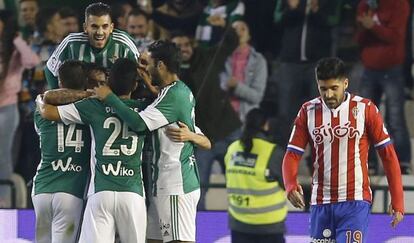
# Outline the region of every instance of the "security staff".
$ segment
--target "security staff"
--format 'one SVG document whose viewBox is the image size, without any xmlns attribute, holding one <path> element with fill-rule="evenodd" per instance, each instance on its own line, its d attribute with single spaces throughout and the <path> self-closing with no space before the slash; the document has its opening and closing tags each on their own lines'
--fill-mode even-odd
<svg viewBox="0 0 414 243">
<path fill-rule="evenodd" d="M 228 194 L 229 206 L 229 224 L 231 231 L 232 243 L 245 243 L 249 242 L 270 243 L 281 243 L 285 242 L 284 236 L 287 211 L 285 192 L 283 188 L 281 169 L 281 164 L 284 151 L 277 145 L 268 141 L 266 134 L 269 129 L 267 118 L 263 110 L 255 108 L 247 113 L 245 124 L 241 138 L 230 145 L 225 156 L 226 176 L 226 185 Z"/>
</svg>

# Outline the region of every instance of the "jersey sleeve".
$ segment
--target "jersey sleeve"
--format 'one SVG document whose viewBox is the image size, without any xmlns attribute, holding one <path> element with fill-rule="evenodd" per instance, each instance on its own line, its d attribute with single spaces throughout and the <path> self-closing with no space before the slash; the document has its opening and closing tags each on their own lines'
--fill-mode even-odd
<svg viewBox="0 0 414 243">
<path fill-rule="evenodd" d="M 179 96 L 177 95 L 169 89 L 164 89 L 159 95 L 155 101 L 151 104 L 144 110 L 139 113 L 140 117 L 144 120 L 149 130 L 152 131 L 171 123 L 178 121 L 180 116 L 179 111 L 180 111 L 179 107 L 181 106 Z"/>
<path fill-rule="evenodd" d="M 114 41 L 115 40 L 119 42 L 124 46 L 124 50 L 123 57 L 126 58 L 130 59 L 136 63 L 138 62 L 138 58 L 140 54 L 131 36 L 127 33 L 119 30 L 115 30 L 112 34 L 113 34 Z"/>
<path fill-rule="evenodd" d="M 298 186 L 297 179 L 299 165 L 301 157 L 304 152 L 309 139 L 309 135 L 307 127 L 307 109 L 305 105 L 303 105 L 298 114 L 294 122 L 294 124 L 288 144 L 286 152 L 283 159 L 282 166 L 283 179 L 285 188 L 287 193 L 289 193 L 294 190 L 297 190 Z"/>
<path fill-rule="evenodd" d="M 46 64 L 45 69 L 45 74 L 49 87 L 53 89 L 58 87 L 58 82 L 57 78 L 58 74 L 58 70 L 60 66 L 63 62 L 64 60 L 68 59 L 68 51 L 69 47 L 70 39 L 72 39 L 71 35 L 70 35 L 64 39 L 55 50 L 49 58 Z"/>
<path fill-rule="evenodd" d="M 119 99 L 115 94 L 111 93 L 107 98 L 105 98 L 104 102 L 114 108 L 119 117 L 133 130 L 137 132 L 143 132 L 147 130 L 148 129 L 142 117 L 132 110 Z"/>
<path fill-rule="evenodd" d="M 54 76 L 50 70 L 46 67 L 44 69 L 45 76 L 49 89 L 55 89 L 59 88 L 58 83 L 58 78 Z"/>
<path fill-rule="evenodd" d="M 302 106 L 294 122 L 294 124 L 288 144 L 287 149 L 289 151 L 302 155 L 304 152 L 306 147 L 309 140 L 309 135 L 307 127 L 307 117 L 306 106 Z"/>
<path fill-rule="evenodd" d="M 194 126 L 194 132 L 197 134 L 204 135 L 204 134 L 200 128 L 195 125 Z"/>
<path fill-rule="evenodd" d="M 85 124 L 83 123 L 78 110 L 74 104 L 69 104 L 67 105 L 60 106 L 56 107 L 58 108 L 59 115 L 63 123 L 66 125 L 75 123 L 80 124 Z"/>
<path fill-rule="evenodd" d="M 89 124 L 91 119 L 91 116 L 95 113 L 93 112 L 94 108 L 90 99 L 85 99 L 71 104 L 60 106 L 58 106 L 58 111 L 61 119 L 64 124 L 66 125 L 74 123 L 79 124 Z"/>
<path fill-rule="evenodd" d="M 138 62 L 139 54 L 138 50 L 131 49 L 127 49 L 126 53 L 125 58 L 129 59 L 135 62 L 136 63 Z"/>
<path fill-rule="evenodd" d="M 383 121 L 382 117 L 377 107 L 371 102 L 368 104 L 366 118 L 366 124 L 368 135 L 375 148 L 376 148 L 383 164 L 384 169 L 387 179 L 391 196 L 391 202 L 393 209 L 399 212 L 404 213 L 404 202 L 402 182 L 401 173 L 399 166 L 399 162 L 395 150 Z"/>
<path fill-rule="evenodd" d="M 375 148 L 378 149 L 382 148 L 390 144 L 391 144 L 391 140 L 387 130 L 385 126 L 381 115 L 377 107 L 371 102 L 367 104 L 367 112 L 366 116 L 367 128 L 368 135 Z"/>
</svg>

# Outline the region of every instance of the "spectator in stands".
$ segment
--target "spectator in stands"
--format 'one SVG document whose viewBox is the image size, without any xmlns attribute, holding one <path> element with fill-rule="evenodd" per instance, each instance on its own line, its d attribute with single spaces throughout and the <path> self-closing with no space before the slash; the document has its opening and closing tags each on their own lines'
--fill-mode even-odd
<svg viewBox="0 0 414 243">
<path fill-rule="evenodd" d="M 116 28 L 125 31 L 127 30 L 127 19 L 129 14 L 132 10 L 133 8 L 129 2 L 125 1 L 116 1 L 115 3 L 111 5 L 112 12 L 112 16 L 114 23 L 114 28 Z"/>
<path fill-rule="evenodd" d="M 67 7 L 64 7 L 59 10 L 59 13 L 63 27 L 65 28 L 65 32 L 64 36 L 68 35 L 70 33 L 75 33 L 79 32 L 80 28 L 79 21 L 79 17 L 77 13 L 71 8 Z"/>
<path fill-rule="evenodd" d="M 205 150 L 199 149 L 195 152 L 199 167 L 201 184 L 208 184 L 209 178 L 214 160 L 218 160 L 223 166 L 223 160 L 226 149 L 228 145 L 239 137 L 241 123 L 236 112 L 232 109 L 228 95 L 219 87 L 219 74 L 224 68 L 225 59 L 236 49 L 238 43 L 238 39 L 234 30 L 230 28 L 224 37 L 223 44 L 208 48 L 194 47 L 192 38 L 183 32 L 177 32 L 172 34 L 172 40 L 181 50 L 182 61 L 180 78 L 188 85 L 196 98 L 196 123 L 204 133 L 212 142 L 212 146 L 211 150 Z M 198 207 L 200 209 L 205 209 L 205 196 L 206 190 L 202 186 L 201 191 L 201 196 Z"/>
<path fill-rule="evenodd" d="M 283 32 L 281 46 L 280 59 L 281 63 L 279 68 L 276 73 L 279 92 L 277 96 L 279 117 L 287 118 L 288 124 L 291 124 L 301 104 L 306 100 L 318 96 L 318 92 L 317 87 L 314 83 L 314 70 L 317 60 L 326 56 L 330 56 L 331 47 L 332 43 L 331 38 L 331 29 L 332 24 L 330 20 L 332 16 L 335 16 L 337 5 L 339 1 L 325 0 L 279 0 L 276 6 L 275 21 L 280 24 Z"/>
<path fill-rule="evenodd" d="M 20 30 L 24 39 L 30 41 L 33 36 L 35 29 L 35 24 L 36 16 L 38 12 L 39 8 L 37 0 L 20 0 L 20 4 L 19 8 L 20 12 L 20 16 L 22 21 L 22 25 Z"/>
<path fill-rule="evenodd" d="M 40 62 L 33 68 L 25 72 L 23 82 L 23 86 L 20 95 L 19 105 L 21 114 L 20 129 L 21 134 L 18 136 L 21 138 L 18 164 L 16 169 L 26 180 L 30 180 L 33 176 L 36 170 L 36 165 L 35 161 L 40 161 L 39 140 L 33 124 L 33 114 L 35 110 L 35 99 L 37 95 L 45 92 L 48 88 L 47 82 L 43 71 L 47 61 L 59 43 L 63 38 L 65 29 L 61 25 L 61 19 L 57 9 L 53 8 L 41 8 L 36 17 L 36 34 L 31 46 L 32 50 L 39 56 Z"/>
<path fill-rule="evenodd" d="M 266 135 L 269 129 L 269 124 L 264 111 L 257 108 L 253 108 L 246 114 L 246 119 L 241 138 L 230 145 L 225 156 L 226 178 L 226 185 L 228 196 L 229 206 L 228 210 L 229 214 L 229 226 L 231 230 L 231 243 L 248 243 L 252 242 L 271 243 L 284 243 L 285 222 L 287 211 L 286 198 L 283 183 L 281 166 L 284 154 L 284 150 L 279 146 L 274 143 L 270 142 Z"/>
<path fill-rule="evenodd" d="M 241 121 L 244 121 L 246 115 L 250 109 L 258 107 L 263 97 L 268 75 L 266 61 L 262 54 L 258 53 L 249 43 L 251 38 L 249 28 L 245 21 L 237 20 L 233 24 L 239 38 L 239 44 L 237 48 L 227 60 L 225 66 L 225 71 L 220 74 L 220 80 L 221 88 L 228 93 L 231 99 L 231 103 L 233 108 L 239 115 Z"/>
<path fill-rule="evenodd" d="M 142 10 L 137 8 L 131 11 L 127 19 L 127 32 L 132 36 L 137 47 L 140 52 L 143 52 L 153 41 L 153 40 L 149 35 L 149 19 L 148 15 Z"/>
<path fill-rule="evenodd" d="M 13 171 L 12 149 L 15 133 L 19 123 L 19 115 L 17 103 L 18 99 L 18 93 L 21 88 L 22 75 L 25 68 L 31 68 L 39 62 L 39 59 L 22 38 L 18 31 L 18 26 L 16 21 L 9 12 L 2 10 L 0 13 L 0 98 L 0 179 L 5 180 L 9 179 Z M 10 192 L 8 188 L 0 187 L 0 207 L 4 207 L 9 206 Z"/>
<path fill-rule="evenodd" d="M 379 1 L 361 1 L 358 7 L 357 21 L 361 28 L 358 34 L 358 39 L 361 49 L 361 57 L 364 67 L 364 71 L 360 86 L 360 94 L 365 97 L 372 99 L 375 104 L 379 107 L 381 101 L 382 95 L 385 94 L 386 100 L 385 104 L 386 108 L 386 113 L 385 120 L 395 145 L 401 168 L 402 174 L 411 174 L 410 162 L 411 160 L 411 148 L 409 134 L 406 122 L 404 110 L 405 99 L 404 90 L 405 84 L 402 65 L 405 59 L 406 49 L 405 43 L 407 22 L 409 15 L 410 7 L 407 0 L 383 0 Z M 370 160 L 376 160 L 375 154 L 371 153 Z"/>
<path fill-rule="evenodd" d="M 243 2 L 236 0 L 210 0 L 208 6 L 205 7 L 203 12 L 199 20 L 195 35 L 196 39 L 202 47 L 212 46 L 218 43 L 222 38 L 224 28 L 220 28 L 232 23 L 237 20 L 241 19 L 245 12 L 245 8 Z"/>
<path fill-rule="evenodd" d="M 168 39 L 170 36 L 170 32 L 174 30 L 179 30 L 190 36 L 194 36 L 198 21 L 203 10 L 203 6 L 200 2 L 200 0 L 167 0 L 164 4 L 157 8 L 152 11 L 148 9 L 150 14 L 153 21 L 153 26 L 152 33 L 154 39 Z"/>
</svg>

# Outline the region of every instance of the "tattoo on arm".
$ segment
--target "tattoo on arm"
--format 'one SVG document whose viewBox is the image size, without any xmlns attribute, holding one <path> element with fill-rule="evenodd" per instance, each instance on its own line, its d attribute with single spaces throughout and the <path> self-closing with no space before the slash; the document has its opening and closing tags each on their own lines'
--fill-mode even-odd
<svg viewBox="0 0 414 243">
<path fill-rule="evenodd" d="M 48 104 L 55 105 L 64 105 L 75 102 L 88 97 L 92 95 L 90 92 L 81 90 L 63 89 L 53 89 L 55 90 L 50 90 L 45 92 L 44 97 L 44 102 Z"/>
</svg>

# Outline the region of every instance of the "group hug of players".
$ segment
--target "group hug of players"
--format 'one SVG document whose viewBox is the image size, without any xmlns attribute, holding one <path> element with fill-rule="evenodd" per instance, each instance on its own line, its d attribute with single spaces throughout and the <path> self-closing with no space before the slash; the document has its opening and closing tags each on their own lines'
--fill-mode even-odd
<svg viewBox="0 0 414 243">
<path fill-rule="evenodd" d="M 113 29 L 108 6 L 101 3 L 89 5 L 86 11 L 85 32 L 71 34 L 63 40 L 48 61 L 45 73 L 51 88 L 60 88 L 50 90 L 36 99 L 35 125 L 41 144 L 41 159 L 33 183 L 32 199 L 36 215 L 36 242 L 114 242 L 116 233 L 122 243 L 145 242 L 147 238 L 156 241 L 195 241 L 195 224 L 196 208 L 200 195 L 200 186 L 194 154 L 195 146 L 210 149 L 210 142 L 195 125 L 195 99 L 190 90 L 177 76 L 179 65 L 179 50 L 172 42 L 158 40 L 148 47 L 148 52 L 139 54 L 130 37 L 123 32 Z M 149 207 L 146 206 L 141 166 L 144 140 L 148 143 L 146 147 L 152 148 L 151 172 L 148 176 L 152 178 Z M 154 90 L 154 101 L 132 100 L 131 95 L 142 79 Z"/>
<path fill-rule="evenodd" d="M 126 58 L 118 58 L 110 70 L 107 80 L 103 69 L 95 65 L 89 65 L 77 60 L 67 60 L 59 67 L 58 74 L 61 89 L 48 91 L 44 96 L 37 97 L 38 109 L 35 115 L 35 125 L 41 140 L 42 160 L 35 175 L 32 197 L 36 215 L 36 240 L 40 242 L 75 242 L 81 222 L 80 242 L 112 242 L 117 231 L 122 242 L 145 242 L 147 227 L 147 211 L 142 180 L 141 157 L 145 136 L 152 136 L 156 163 L 151 177 L 155 176 L 154 195 L 151 201 L 149 212 L 152 216 L 148 223 L 153 228 L 148 228 L 148 235 L 153 239 L 169 241 L 182 239 L 188 241 L 195 241 L 195 221 L 196 207 L 199 197 L 199 182 L 194 161 L 194 143 L 184 138 L 178 138 L 181 129 L 185 129 L 191 135 L 201 139 L 200 145 L 209 140 L 201 134 L 195 134 L 194 115 L 194 99 L 189 89 L 178 79 L 162 90 L 157 99 L 149 105 L 144 101 L 130 99 L 131 94 L 137 86 L 138 75 L 136 63 Z M 95 89 L 98 96 L 102 94 L 101 90 L 110 88 L 113 92 L 101 101 L 96 97 L 85 98 L 92 94 L 84 90 L 99 83 L 105 85 Z M 59 106 L 50 105 L 71 102 L 78 99 L 83 99 L 77 102 Z M 83 214 L 84 199 L 87 195 L 88 200 Z M 125 110 L 117 109 L 117 106 L 124 106 Z"/>
<path fill-rule="evenodd" d="M 196 208 L 200 195 L 200 185 L 194 153 L 195 146 L 207 149 L 211 147 L 210 141 L 195 125 L 195 99 L 189 88 L 179 79 L 179 51 L 173 43 L 166 41 L 156 41 L 149 46 L 147 51 L 140 54 L 127 33 L 113 29 L 109 6 L 101 3 L 89 5 L 85 12 L 84 32 L 71 34 L 63 40 L 48 61 L 45 73 L 51 90 L 38 97 L 35 125 L 40 137 L 42 158 L 34 179 L 32 198 L 36 214 L 36 242 L 114 242 L 117 233 L 122 243 L 152 241 L 177 242 L 186 241 L 195 242 L 196 221 Z M 317 156 L 317 171 L 314 175 L 311 203 L 311 239 L 333 238 L 344 239 L 351 235 L 356 239 L 362 239 L 367 227 L 367 220 L 372 199 L 366 167 L 369 142 L 374 144 L 384 162 L 384 168 L 390 184 L 392 225 L 397 225 L 403 218 L 404 206 L 401 174 L 398 169 L 398 159 L 378 109 L 369 100 L 349 94 L 346 90 L 348 85 L 343 62 L 333 57 L 319 62 L 316 68 L 316 76 L 321 96 L 304 104 L 296 119 L 283 164 L 283 176 L 289 201 L 296 207 L 304 207 L 302 190 L 296 179 L 299 162 L 308 142 L 312 144 Z M 143 147 L 152 148 L 151 172 L 145 175 L 151 178 L 150 192 L 145 195 L 143 183 L 142 156 Z M 131 99 L 131 94 L 138 86 L 137 80 L 142 80 L 156 98 L 151 102 Z M 341 222 L 333 226 L 328 223 L 334 221 L 329 210 L 335 211 Z M 150 198 L 147 209 L 145 201 L 146 196 Z M 333 233 L 326 236 L 326 229 Z"/>
</svg>

